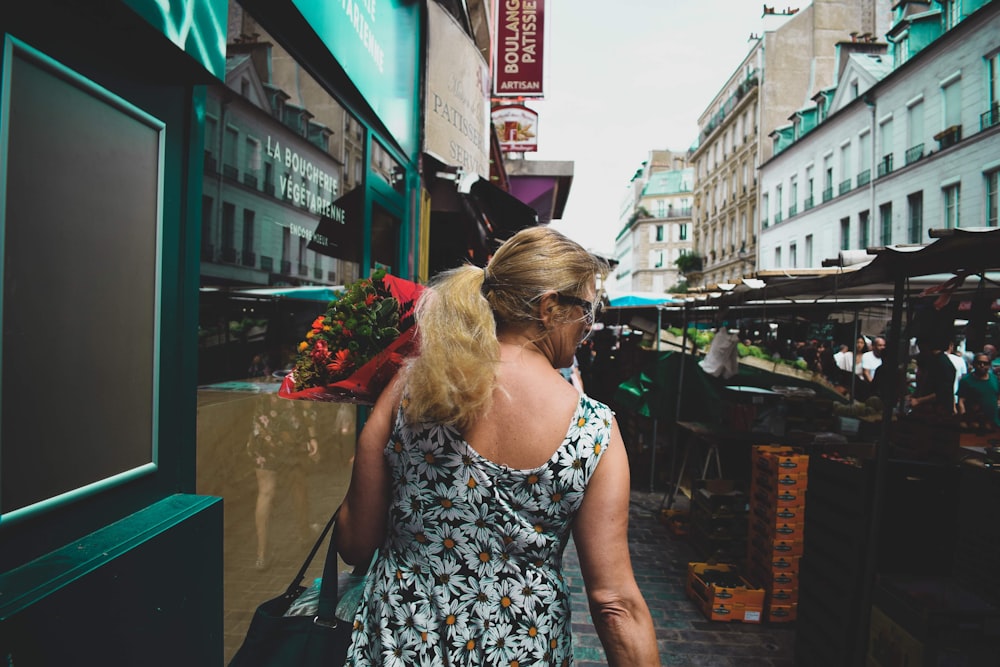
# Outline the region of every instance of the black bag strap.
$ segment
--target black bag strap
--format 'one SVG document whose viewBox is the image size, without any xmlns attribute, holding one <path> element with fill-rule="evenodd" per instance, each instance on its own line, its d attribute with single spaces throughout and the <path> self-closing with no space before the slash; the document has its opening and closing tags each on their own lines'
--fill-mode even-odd
<svg viewBox="0 0 1000 667">
<path fill-rule="evenodd" d="M 338 507 L 329 520 L 316 541 L 292 582 L 287 589 L 285 595 L 293 597 L 298 596 L 302 581 L 311 563 L 324 541 L 328 533 L 331 533 L 330 542 L 327 553 L 321 582 L 319 602 L 319 617 L 333 621 L 339 593 L 338 588 L 337 553 L 331 530 L 335 524 L 340 508 Z"/>
</svg>

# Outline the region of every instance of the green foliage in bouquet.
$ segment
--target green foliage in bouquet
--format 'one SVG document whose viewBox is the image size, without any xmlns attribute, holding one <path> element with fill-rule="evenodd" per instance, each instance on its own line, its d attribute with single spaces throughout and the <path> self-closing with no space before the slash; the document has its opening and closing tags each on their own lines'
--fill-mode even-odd
<svg viewBox="0 0 1000 667">
<path fill-rule="evenodd" d="M 386 271 L 378 270 L 369 278 L 359 280 L 347 286 L 328 306 L 327 311 L 313 322 L 305 340 L 299 343 L 294 373 L 296 390 L 327 385 L 345 379 L 375 356 L 399 336 L 400 306 L 383 281 Z"/>
</svg>

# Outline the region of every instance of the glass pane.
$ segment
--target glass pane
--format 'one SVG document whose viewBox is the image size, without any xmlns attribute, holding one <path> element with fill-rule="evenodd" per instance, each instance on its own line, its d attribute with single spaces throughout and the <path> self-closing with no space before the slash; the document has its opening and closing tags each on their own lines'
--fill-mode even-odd
<svg viewBox="0 0 1000 667">
<path fill-rule="evenodd" d="M 326 90 L 248 13 L 234 1 L 229 8 L 226 83 L 208 89 L 206 109 L 199 356 L 197 493 L 224 497 L 225 659 L 228 663 L 244 636 L 255 606 L 285 589 L 346 491 L 354 452 L 357 408 L 353 405 L 285 400 L 276 396 L 282 377 L 294 364 L 297 346 L 314 319 L 324 311 L 334 288 L 360 278 L 363 253 L 365 126 Z M 320 552 L 304 584 L 320 575 L 325 549 Z"/>
</svg>

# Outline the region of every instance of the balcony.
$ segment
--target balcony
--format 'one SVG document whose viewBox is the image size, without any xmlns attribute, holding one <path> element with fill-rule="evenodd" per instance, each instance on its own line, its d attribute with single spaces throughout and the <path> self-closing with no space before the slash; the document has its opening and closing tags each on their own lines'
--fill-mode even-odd
<svg viewBox="0 0 1000 667">
<path fill-rule="evenodd" d="M 291 273 L 291 260 L 281 260 L 280 265 L 280 273 L 287 275 Z"/>
<path fill-rule="evenodd" d="M 775 225 L 779 224 L 782 220 L 783 219 L 781 213 L 776 213 L 774 217 L 774 223 Z"/>
<path fill-rule="evenodd" d="M 327 280 L 332 283 L 336 283 L 336 273 L 333 271 L 328 271 L 327 274 Z"/>
<path fill-rule="evenodd" d="M 224 164 L 222 169 L 224 177 L 234 180 L 238 180 L 238 170 L 234 165 Z"/>
<path fill-rule="evenodd" d="M 309 267 L 305 264 L 299 264 L 297 272 L 299 276 L 308 276 L 309 272 Z"/>
<path fill-rule="evenodd" d="M 941 150 L 951 147 L 961 141 L 961 125 L 953 125 L 933 136 L 938 142 Z"/>
<path fill-rule="evenodd" d="M 857 177 L 857 187 L 862 187 L 870 183 L 871 179 L 871 169 L 867 169 L 860 172 Z"/>
<path fill-rule="evenodd" d="M 243 176 L 243 184 L 248 187 L 253 189 L 257 189 L 258 183 L 257 176 L 246 172 Z"/>
<path fill-rule="evenodd" d="M 218 170 L 218 165 L 217 161 L 215 157 L 211 152 L 206 150 L 204 158 L 204 170 L 209 173 L 215 174 Z"/>
<path fill-rule="evenodd" d="M 924 155 L 924 144 L 922 143 L 908 149 L 905 154 L 905 164 L 907 165 L 912 164 L 920 160 Z"/>
<path fill-rule="evenodd" d="M 839 183 L 838 194 L 843 195 L 851 191 L 852 187 L 852 180 L 849 178 Z"/>
<path fill-rule="evenodd" d="M 989 110 L 980 116 L 980 131 L 982 131 L 995 126 L 1000 122 L 1000 103 L 994 102 Z"/>
<path fill-rule="evenodd" d="M 893 172 L 893 154 L 886 154 L 879 163 L 877 169 L 877 177 L 882 177 Z"/>
<path fill-rule="evenodd" d="M 807 211 L 814 207 L 814 197 L 811 195 L 804 199 L 804 210 Z"/>
<path fill-rule="evenodd" d="M 762 228 L 767 229 L 769 225 L 769 221 L 768 218 L 763 218 L 761 222 L 762 226 Z"/>
<path fill-rule="evenodd" d="M 247 250 L 243 250 L 241 257 L 241 265 L 248 267 L 256 267 L 256 255 L 253 251 Z"/>
<path fill-rule="evenodd" d="M 237 252 L 234 247 L 223 247 L 221 253 L 221 262 L 236 264 Z"/>
<path fill-rule="evenodd" d="M 822 195 L 822 202 L 824 203 L 832 200 L 833 196 L 833 187 L 831 186 L 824 189 Z"/>
<path fill-rule="evenodd" d="M 270 196 L 275 196 L 275 186 L 273 182 L 264 182 L 263 189 L 264 193 Z"/>
<path fill-rule="evenodd" d="M 268 256 L 261 256 L 260 260 L 260 267 L 262 270 L 270 272 L 273 271 L 274 265 L 274 261 L 272 257 Z"/>
<path fill-rule="evenodd" d="M 314 267 L 313 272 L 313 280 L 322 280 L 323 275 L 323 271 L 321 267 Z"/>
<path fill-rule="evenodd" d="M 797 206 L 798 205 L 794 204 L 789 207 L 788 212 L 788 217 L 790 218 L 796 215 L 797 213 Z"/>
</svg>

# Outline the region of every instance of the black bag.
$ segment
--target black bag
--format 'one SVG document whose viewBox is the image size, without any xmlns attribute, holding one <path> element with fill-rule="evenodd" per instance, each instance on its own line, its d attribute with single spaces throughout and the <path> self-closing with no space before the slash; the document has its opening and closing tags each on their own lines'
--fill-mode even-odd
<svg viewBox="0 0 1000 667">
<path fill-rule="evenodd" d="M 337 554 L 331 536 L 320 586 L 318 613 L 314 616 L 283 616 L 287 610 L 306 589 L 301 583 L 311 562 L 336 520 L 339 509 L 326 525 L 294 579 L 284 594 L 259 605 L 252 620 L 243 643 L 229 664 L 230 667 L 285 667 L 291 665 L 340 667 L 345 663 L 352 632 L 352 622 L 336 618 L 335 612 L 339 596 L 338 589 Z"/>
</svg>

